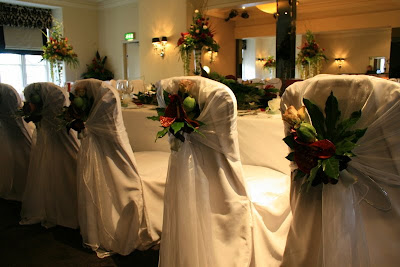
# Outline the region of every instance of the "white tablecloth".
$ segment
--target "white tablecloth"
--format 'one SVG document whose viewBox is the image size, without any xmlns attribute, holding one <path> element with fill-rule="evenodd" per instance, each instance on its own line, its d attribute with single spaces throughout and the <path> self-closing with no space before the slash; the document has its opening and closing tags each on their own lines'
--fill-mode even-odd
<svg viewBox="0 0 400 267">
<path fill-rule="evenodd" d="M 240 151 L 242 163 L 248 165 L 264 166 L 284 173 L 290 176 L 289 161 L 285 158 L 288 153 L 288 149 L 286 145 L 282 140 L 284 137 L 284 129 L 280 114 L 275 115 L 271 115 L 263 113 L 259 113 L 256 115 L 250 115 L 238 116 L 238 127 Z M 146 106 L 138 109 L 123 109 L 123 118 L 130 142 L 134 152 L 147 151 L 161 151 L 170 152 L 168 138 L 159 139 L 155 142 L 156 133 L 163 129 L 158 121 L 151 121 L 145 117 L 156 116 L 155 106 Z"/>
</svg>

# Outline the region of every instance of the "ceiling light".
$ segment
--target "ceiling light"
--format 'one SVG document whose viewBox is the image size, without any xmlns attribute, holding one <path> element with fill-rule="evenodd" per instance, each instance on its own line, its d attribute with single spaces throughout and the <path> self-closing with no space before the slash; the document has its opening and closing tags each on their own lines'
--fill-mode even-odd
<svg viewBox="0 0 400 267">
<path fill-rule="evenodd" d="M 272 2 L 274 3 L 269 3 L 255 6 L 258 8 L 258 9 L 266 13 L 273 14 L 277 13 L 277 6 L 276 2 Z"/>
</svg>

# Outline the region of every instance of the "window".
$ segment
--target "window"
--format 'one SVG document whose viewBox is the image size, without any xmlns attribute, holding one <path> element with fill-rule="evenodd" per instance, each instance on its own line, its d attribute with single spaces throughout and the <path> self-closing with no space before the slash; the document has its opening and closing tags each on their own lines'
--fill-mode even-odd
<svg viewBox="0 0 400 267">
<path fill-rule="evenodd" d="M 36 82 L 45 82 L 49 81 L 49 70 L 48 65 L 45 61 L 41 61 L 43 56 L 39 55 L 26 55 L 6 53 L 2 53 L 0 56 L 0 82 L 3 83 L 9 84 L 14 87 L 23 99 L 23 90 L 28 84 Z"/>
</svg>

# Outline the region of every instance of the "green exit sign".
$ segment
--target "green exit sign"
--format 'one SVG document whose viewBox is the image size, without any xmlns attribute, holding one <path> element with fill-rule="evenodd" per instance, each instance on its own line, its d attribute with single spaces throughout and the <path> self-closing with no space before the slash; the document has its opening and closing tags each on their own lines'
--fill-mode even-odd
<svg viewBox="0 0 400 267">
<path fill-rule="evenodd" d="M 126 41 L 133 41 L 135 38 L 135 33 L 133 32 L 128 32 L 130 33 L 125 33 L 124 37 Z"/>
</svg>

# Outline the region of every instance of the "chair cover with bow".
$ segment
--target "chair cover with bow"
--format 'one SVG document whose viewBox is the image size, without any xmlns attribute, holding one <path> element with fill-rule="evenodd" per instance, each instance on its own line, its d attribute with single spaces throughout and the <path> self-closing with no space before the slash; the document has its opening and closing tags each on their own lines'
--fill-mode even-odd
<svg viewBox="0 0 400 267">
<path fill-rule="evenodd" d="M 107 257 L 113 252 L 126 255 L 142 245 L 141 236 L 146 234 L 146 224 L 143 214 L 143 193 L 141 181 L 137 173 L 136 163 L 123 122 L 121 110 L 121 105 L 118 92 L 108 84 L 98 80 L 91 79 L 78 81 L 74 85 L 73 91 L 78 87 L 86 88 L 86 93 L 89 98 L 93 98 L 93 105 L 86 123 L 78 156 L 78 191 L 79 221 L 84 244 L 96 251 L 99 257 Z M 148 240 L 146 236 L 143 240 Z"/>
<path fill-rule="evenodd" d="M 199 129 L 206 137 L 193 133 L 185 136 L 185 142 L 180 144 L 179 150 L 171 152 L 164 199 L 164 219 L 160 255 L 160 266 L 189 266 L 193 267 L 222 266 L 249 266 L 252 256 L 251 205 L 246 193 L 239 153 L 236 124 L 236 102 L 233 93 L 225 86 L 217 82 L 199 77 L 177 77 L 160 81 L 159 87 L 170 93 L 177 93 L 179 80 L 189 79 L 195 83 L 189 92 L 198 102 L 201 112 L 198 120 L 206 124 Z M 175 142 L 182 142 L 170 136 L 170 141 L 173 147 Z M 163 105 L 163 99 L 159 96 L 159 105 Z"/>
<path fill-rule="evenodd" d="M 17 118 L 16 113 L 17 109 L 21 106 L 21 100 L 16 90 L 10 85 L 0 83 L 0 152 L 0 168 L 1 172 L 0 185 L 0 197 L 7 199 L 20 201 L 25 188 L 26 179 L 29 163 L 29 157 L 31 149 L 31 134 L 22 118 Z"/>
<path fill-rule="evenodd" d="M 77 212 L 76 169 L 76 163 L 79 144 L 75 134 L 71 131 L 69 132 L 60 126 L 60 120 L 56 117 L 62 113 L 63 106 L 67 104 L 67 100 L 61 88 L 51 83 L 35 83 L 27 86 L 24 91 L 26 101 L 30 101 L 31 92 L 36 91 L 39 95 L 43 103 L 41 122 L 37 122 L 36 136 L 36 143 L 32 148 L 26 187 L 22 202 L 21 219 L 21 224 L 32 224 L 40 222 L 47 227 L 58 225 L 73 228 L 78 228 Z"/>
<path fill-rule="evenodd" d="M 349 118 L 351 113 L 361 109 L 362 116 L 353 129 L 369 128 L 366 133 L 358 142 L 358 146 L 353 151 L 357 156 L 352 158 L 347 169 L 340 173 L 338 185 L 329 184 L 311 188 L 308 192 L 299 192 L 302 181 L 292 181 L 291 190 L 291 204 L 293 215 L 293 222 L 289 233 L 282 266 L 397 266 L 400 259 L 399 249 L 400 223 L 400 171 L 400 160 L 399 156 L 400 140 L 399 116 L 400 112 L 400 84 L 368 76 L 347 76 L 319 75 L 303 82 L 296 83 L 289 87 L 282 98 L 281 109 L 283 113 L 291 104 L 296 108 L 301 108 L 303 98 L 307 98 L 324 110 L 326 100 L 331 91 L 338 100 L 342 120 Z M 355 178 L 357 182 L 353 184 L 346 182 Z"/>
</svg>

